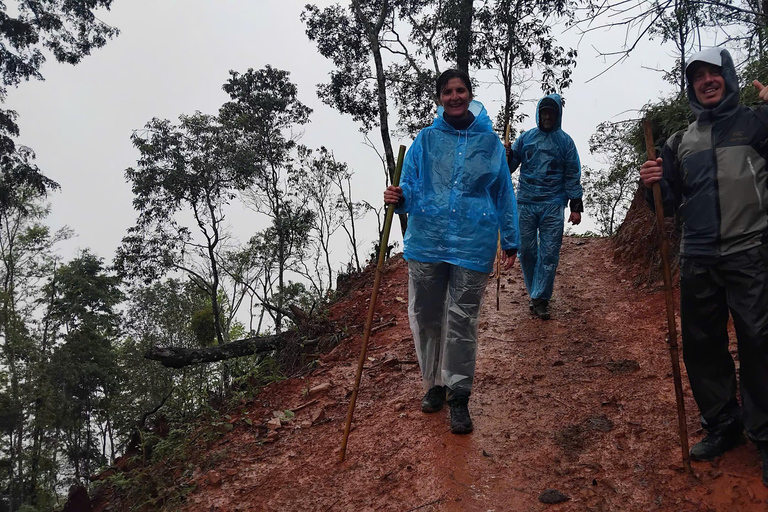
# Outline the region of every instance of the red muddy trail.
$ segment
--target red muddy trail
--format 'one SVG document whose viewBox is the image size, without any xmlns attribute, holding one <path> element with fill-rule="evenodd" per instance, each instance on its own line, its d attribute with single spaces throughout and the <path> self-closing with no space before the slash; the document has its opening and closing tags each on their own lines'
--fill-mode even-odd
<svg viewBox="0 0 768 512">
<path fill-rule="evenodd" d="M 182 511 L 376 511 L 737 511 L 768 511 L 768 491 L 760 481 L 760 458 L 752 444 L 737 448 L 715 463 L 694 463 L 694 477 L 683 473 L 670 359 L 666 342 L 666 321 L 663 290 L 632 287 L 633 277 L 613 262 L 613 246 L 609 240 L 565 237 L 549 322 L 530 316 L 519 264 L 503 273 L 499 312 L 495 309 L 496 281 L 490 280 L 482 311 L 475 387 L 470 407 L 476 430 L 468 436 L 454 436 L 449 430 L 446 410 L 429 416 L 420 412 L 421 383 L 407 317 L 407 269 L 401 257 L 391 259 L 384 273 L 374 326 L 383 326 L 372 335 L 345 463 L 336 462 L 370 296 L 372 277 L 333 308 L 334 319 L 347 327 L 349 336 L 305 379 L 292 379 L 269 386 L 246 411 L 253 425 L 244 422 L 245 415 L 232 418 L 234 429 L 206 447 L 192 476 L 193 488 Z M 281 426 L 266 444 L 263 423 L 279 410 L 292 409 L 317 399 Z M 697 411 L 683 374 L 690 442 L 702 438 Z M 541 492 L 554 488 L 571 498 L 564 503 L 549 505 L 538 501 Z M 307 397 L 306 389 L 328 383 L 329 390 Z"/>
</svg>

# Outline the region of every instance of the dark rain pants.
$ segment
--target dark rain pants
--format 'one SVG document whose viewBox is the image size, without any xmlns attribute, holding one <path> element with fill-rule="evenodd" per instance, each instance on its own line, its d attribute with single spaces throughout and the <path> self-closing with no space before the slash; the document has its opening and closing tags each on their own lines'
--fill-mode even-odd
<svg viewBox="0 0 768 512">
<path fill-rule="evenodd" d="M 686 258 L 681 261 L 681 312 L 683 355 L 694 397 L 700 409 L 702 426 L 710 433 L 719 433 L 734 422 L 742 421 L 750 438 L 754 441 L 768 441 L 768 245 L 750 249 L 729 257 L 708 261 Z M 740 367 L 739 372 L 742 406 L 740 409 L 736 396 L 737 383 L 735 365 L 729 350 L 727 327 L 729 312 L 733 319 L 737 338 Z"/>
<path fill-rule="evenodd" d="M 408 263 L 409 279 L 409 318 L 425 390 L 435 386 L 448 386 L 448 400 L 455 396 L 470 396 L 474 377 L 477 345 L 479 312 L 489 274 L 471 270 L 444 262 L 432 263 L 419 262 L 411 259 Z"/>
</svg>

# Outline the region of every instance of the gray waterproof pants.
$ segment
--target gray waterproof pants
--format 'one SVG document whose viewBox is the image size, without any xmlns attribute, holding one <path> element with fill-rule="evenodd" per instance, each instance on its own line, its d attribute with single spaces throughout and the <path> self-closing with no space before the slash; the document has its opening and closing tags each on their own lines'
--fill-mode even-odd
<svg viewBox="0 0 768 512">
<path fill-rule="evenodd" d="M 748 250 L 719 260 L 682 259 L 681 264 L 681 314 L 683 355 L 693 394 L 701 413 L 701 425 L 710 433 L 720 433 L 735 421 L 742 421 L 750 438 L 756 441 L 768 441 L 768 245 Z M 740 367 L 739 376 L 742 404 L 740 408 L 736 396 L 737 383 L 735 365 L 730 353 L 727 326 L 729 312 L 733 319 L 737 338 Z"/>
<path fill-rule="evenodd" d="M 458 395 L 467 396 L 471 393 L 475 370 L 479 313 L 489 274 L 446 263 L 428 263 L 408 260 L 409 280 L 409 318 L 422 375 L 425 391 L 434 386 L 448 386 L 448 399 Z"/>
</svg>

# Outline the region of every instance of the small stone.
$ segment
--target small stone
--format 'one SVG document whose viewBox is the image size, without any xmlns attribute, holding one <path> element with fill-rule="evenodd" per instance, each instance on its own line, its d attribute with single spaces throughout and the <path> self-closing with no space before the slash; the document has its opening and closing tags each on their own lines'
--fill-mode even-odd
<svg viewBox="0 0 768 512">
<path fill-rule="evenodd" d="M 539 495 L 538 500 L 543 503 L 548 504 L 556 504 L 565 502 L 570 500 L 570 497 L 557 490 L 553 489 L 547 489 Z"/>
<path fill-rule="evenodd" d="M 307 420 L 300 422 L 299 426 L 302 428 L 308 428 L 312 426 L 312 422 Z"/>
<path fill-rule="evenodd" d="M 207 477 L 208 482 L 212 485 L 217 486 L 221 484 L 222 478 L 219 474 L 219 473 L 213 470 L 212 470 L 208 472 Z"/>
<path fill-rule="evenodd" d="M 312 424 L 315 424 L 321 421 L 325 418 L 325 413 L 323 408 L 316 410 L 312 415 L 311 420 Z"/>
<path fill-rule="evenodd" d="M 226 470 L 226 474 L 231 477 L 232 476 L 234 476 L 238 474 L 238 470 L 234 468 L 230 468 Z"/>
<path fill-rule="evenodd" d="M 280 429 L 282 426 L 281 419 L 276 417 L 269 420 L 266 425 L 269 429 L 274 431 L 275 430 Z"/>
<path fill-rule="evenodd" d="M 405 404 L 401 402 L 394 405 L 394 411 L 397 412 L 404 410 L 405 406 Z"/>
<path fill-rule="evenodd" d="M 309 394 L 310 396 L 314 396 L 322 394 L 328 392 L 331 388 L 331 384 L 327 382 L 326 382 L 313 387 L 309 390 Z"/>
</svg>

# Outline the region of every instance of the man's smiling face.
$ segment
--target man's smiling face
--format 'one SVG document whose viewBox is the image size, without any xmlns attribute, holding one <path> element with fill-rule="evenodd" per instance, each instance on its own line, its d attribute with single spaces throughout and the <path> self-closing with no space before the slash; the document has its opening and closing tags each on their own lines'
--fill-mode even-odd
<svg viewBox="0 0 768 512">
<path fill-rule="evenodd" d="M 721 74 L 722 70 L 721 67 L 707 63 L 699 63 L 690 73 L 691 83 L 699 103 L 705 108 L 712 108 L 718 105 L 724 96 L 725 90 L 725 81 Z"/>
</svg>

